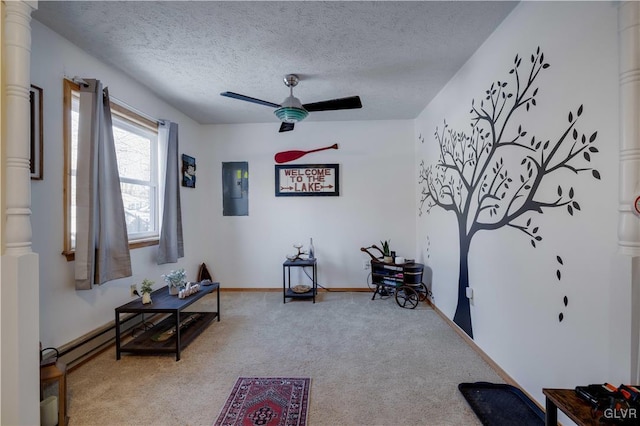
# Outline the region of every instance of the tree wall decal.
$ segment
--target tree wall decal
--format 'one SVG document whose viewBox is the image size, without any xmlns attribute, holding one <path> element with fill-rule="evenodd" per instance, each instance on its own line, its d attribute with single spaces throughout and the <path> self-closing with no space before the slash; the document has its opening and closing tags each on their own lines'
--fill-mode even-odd
<svg viewBox="0 0 640 426">
<path fill-rule="evenodd" d="M 422 190 L 417 212 L 421 215 L 436 206 L 453 213 L 457 220 L 460 250 L 457 306 L 453 321 L 473 338 L 469 300 L 466 296 L 466 288 L 469 284 L 468 257 L 472 239 L 481 230 L 492 231 L 508 226 L 526 235 L 533 247 L 543 239 L 530 214 L 543 213 L 543 209 L 565 208 L 571 216 L 582 208 L 575 199 L 575 189 L 563 186 L 559 172 L 563 170 L 579 174 L 589 171 L 595 179 L 600 179 L 600 173 L 589 166 L 592 156 L 599 151 L 594 145 L 597 137 L 597 131 L 588 136 L 577 129 L 577 124 L 584 111 L 583 105 L 568 113 L 568 125 L 557 138 L 545 140 L 528 134 L 521 124 L 516 124 L 517 117 L 528 112 L 537 105 L 536 97 L 540 88 L 534 87 L 539 74 L 550 67 L 539 47 L 531 56 L 529 67 L 523 74 L 522 57 L 516 55 L 509 73 L 514 81 L 512 85 L 505 81 L 498 81 L 492 84 L 478 104 L 474 99 L 471 103 L 471 134 L 451 129 L 445 121 L 441 130 L 436 128 L 434 135 L 439 147 L 439 158 L 435 165 L 426 166 L 424 161 L 420 162 L 419 183 Z M 548 191 L 539 191 L 543 185 L 557 185 L 557 196 L 548 197 Z M 418 139 L 424 143 L 421 134 Z"/>
</svg>

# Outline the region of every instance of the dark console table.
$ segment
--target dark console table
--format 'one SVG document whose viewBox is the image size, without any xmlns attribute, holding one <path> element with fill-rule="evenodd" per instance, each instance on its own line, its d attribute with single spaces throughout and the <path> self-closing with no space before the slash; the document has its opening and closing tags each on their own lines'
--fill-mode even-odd
<svg viewBox="0 0 640 426">
<path fill-rule="evenodd" d="M 220 286 L 217 282 L 206 286 L 201 284 L 199 291 L 182 299 L 170 294 L 167 285 L 151 293 L 152 303 L 143 305 L 141 299 L 134 300 L 115 309 L 116 338 L 116 359 L 120 360 L 122 352 L 154 354 L 161 353 L 176 353 L 176 361 L 180 360 L 180 351 L 200 334 L 214 319 L 220 320 Z M 168 317 L 125 344 L 122 343 L 120 314 L 169 314 Z M 217 312 L 181 312 L 186 308 L 214 290 L 216 291 L 217 303 Z"/>
<path fill-rule="evenodd" d="M 315 297 L 317 293 L 317 258 L 309 259 L 288 260 L 283 263 L 283 303 L 286 303 L 286 298 L 312 298 L 314 304 L 315 302 Z M 312 284 L 310 290 L 304 293 L 296 293 L 291 288 L 291 267 L 298 267 L 302 268 L 307 267 L 312 267 L 312 273 L 311 277 Z"/>
</svg>

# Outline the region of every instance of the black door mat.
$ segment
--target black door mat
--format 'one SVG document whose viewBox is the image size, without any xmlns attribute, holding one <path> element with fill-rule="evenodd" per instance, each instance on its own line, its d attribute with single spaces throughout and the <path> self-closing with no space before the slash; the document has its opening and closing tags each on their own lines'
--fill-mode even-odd
<svg viewBox="0 0 640 426">
<path fill-rule="evenodd" d="M 488 426 L 535 426 L 545 424 L 545 416 L 543 411 L 519 389 L 513 386 L 505 384 L 496 384 L 483 382 L 475 383 L 462 383 L 457 386 L 483 425 Z"/>
</svg>

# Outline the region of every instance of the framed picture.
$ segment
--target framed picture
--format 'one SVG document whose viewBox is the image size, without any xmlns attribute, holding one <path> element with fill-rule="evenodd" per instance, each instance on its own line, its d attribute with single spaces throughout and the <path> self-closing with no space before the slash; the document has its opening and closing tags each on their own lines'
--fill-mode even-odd
<svg viewBox="0 0 640 426">
<path fill-rule="evenodd" d="M 185 154 L 182 154 L 182 186 L 191 188 L 195 188 L 196 182 L 196 174 L 195 176 L 196 168 L 196 162 L 194 157 L 189 156 Z"/>
<path fill-rule="evenodd" d="M 31 179 L 36 180 L 43 180 L 43 89 L 31 84 L 30 93 L 30 167 Z"/>
<path fill-rule="evenodd" d="M 275 165 L 275 196 L 339 196 L 339 164 L 307 164 L 305 165 Z"/>
</svg>

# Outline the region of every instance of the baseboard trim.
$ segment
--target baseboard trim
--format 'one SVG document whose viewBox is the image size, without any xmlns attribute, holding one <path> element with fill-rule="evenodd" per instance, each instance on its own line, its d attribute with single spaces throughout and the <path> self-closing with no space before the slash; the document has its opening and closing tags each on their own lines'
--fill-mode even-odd
<svg viewBox="0 0 640 426">
<path fill-rule="evenodd" d="M 469 337 L 465 331 L 461 329 L 458 325 L 445 315 L 433 302 L 429 301 L 431 306 L 436 313 L 481 357 L 507 384 L 508 384 L 518 388 L 538 406 L 544 412 L 545 408 L 525 390 L 503 369 L 487 354 L 480 348 L 474 340 Z"/>
<path fill-rule="evenodd" d="M 273 288 L 243 288 L 239 287 L 237 288 L 221 287 L 219 291 L 224 292 L 283 292 L 283 287 Z M 367 288 L 360 287 L 356 288 L 340 287 L 335 287 L 329 288 L 319 287 L 317 292 L 370 292 L 371 290 Z"/>
<path fill-rule="evenodd" d="M 115 320 L 114 320 L 74 340 L 63 345 L 58 348 L 60 361 L 66 362 L 69 372 L 91 359 L 113 346 L 115 346 Z M 124 340 L 128 339 L 133 329 L 140 326 L 144 322 L 151 322 L 163 316 L 162 314 L 153 315 L 144 318 L 140 315 L 136 314 L 130 314 L 122 317 L 121 328 L 121 332 Z"/>
</svg>

